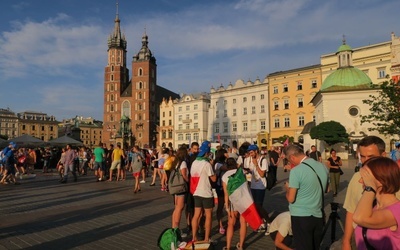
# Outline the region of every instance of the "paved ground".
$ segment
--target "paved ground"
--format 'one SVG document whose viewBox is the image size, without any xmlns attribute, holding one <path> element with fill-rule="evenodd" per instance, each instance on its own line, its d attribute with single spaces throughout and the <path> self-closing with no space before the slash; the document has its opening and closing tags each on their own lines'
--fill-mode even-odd
<svg viewBox="0 0 400 250">
<path fill-rule="evenodd" d="M 142 185 L 142 191 L 138 194 L 134 194 L 132 189 L 133 183 L 132 177 L 123 182 L 101 183 L 95 182 L 93 175 L 80 177 L 77 183 L 60 184 L 55 174 L 42 174 L 38 172 L 38 176 L 34 179 L 21 181 L 21 185 L 0 185 L 0 249 L 146 249 L 157 249 L 156 242 L 161 231 L 170 226 L 173 205 L 171 196 L 159 190 L 160 186 L 150 187 L 148 182 Z M 273 216 L 287 210 L 287 205 L 282 188 L 283 181 L 287 180 L 288 174 L 279 169 L 278 175 L 279 181 L 278 186 L 271 191 L 267 191 L 264 205 L 269 213 Z M 272 240 L 263 234 L 249 230 L 244 249 L 274 249 Z M 343 202 L 347 185 L 354 170 L 354 160 L 344 162 L 344 174 L 341 179 L 341 191 L 334 201 L 339 203 L 341 208 Z M 225 244 L 225 237 L 216 233 L 217 225 L 214 220 L 213 224 L 215 233 L 213 237 L 219 242 L 215 249 L 221 249 Z M 329 203 L 333 201 L 332 194 L 326 194 L 326 213 L 330 215 L 330 207 Z M 324 242 L 324 248 L 329 244 L 330 230 L 328 230 Z M 233 243 L 238 242 L 238 232 L 235 232 Z M 338 226 L 336 239 L 343 234 Z M 340 216 L 344 222 L 344 211 L 339 210 Z"/>
</svg>

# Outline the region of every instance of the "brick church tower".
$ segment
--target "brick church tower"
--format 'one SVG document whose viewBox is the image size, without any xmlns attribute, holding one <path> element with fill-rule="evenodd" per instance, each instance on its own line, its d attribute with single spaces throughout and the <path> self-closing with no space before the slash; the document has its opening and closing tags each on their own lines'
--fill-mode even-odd
<svg viewBox="0 0 400 250">
<path fill-rule="evenodd" d="M 121 31 L 117 5 L 117 11 L 114 29 L 108 40 L 108 59 L 104 77 L 104 105 L 103 142 L 107 144 L 121 140 L 129 146 L 136 145 L 143 147 L 155 147 L 157 138 L 158 111 L 160 101 L 165 95 L 176 97 L 176 94 L 161 87 L 157 86 L 157 69 L 156 60 L 148 46 L 148 37 L 145 31 L 142 40 L 142 46 L 138 53 L 133 56 L 132 65 L 132 79 L 129 80 L 129 71 L 126 66 L 127 41 Z"/>
</svg>

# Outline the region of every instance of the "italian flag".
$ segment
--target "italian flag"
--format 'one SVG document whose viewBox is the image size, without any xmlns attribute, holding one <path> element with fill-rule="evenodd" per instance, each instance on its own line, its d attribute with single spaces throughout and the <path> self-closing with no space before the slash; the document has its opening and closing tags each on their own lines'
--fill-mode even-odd
<svg viewBox="0 0 400 250">
<path fill-rule="evenodd" d="M 227 187 L 229 198 L 235 210 L 239 212 L 245 219 L 246 221 L 253 230 L 259 229 L 262 224 L 262 220 L 257 211 L 251 194 L 248 186 L 246 178 L 243 172 L 242 168 L 239 168 L 235 174 L 229 177 L 228 184 L 227 182 Z"/>
</svg>

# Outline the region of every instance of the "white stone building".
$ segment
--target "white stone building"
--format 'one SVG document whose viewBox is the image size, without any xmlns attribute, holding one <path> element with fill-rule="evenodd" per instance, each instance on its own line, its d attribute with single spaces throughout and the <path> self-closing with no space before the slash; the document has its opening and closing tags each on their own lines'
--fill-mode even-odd
<svg viewBox="0 0 400 250">
<path fill-rule="evenodd" d="M 174 113 L 175 113 L 173 122 L 175 130 L 174 131 L 174 148 L 177 148 L 183 144 L 189 144 L 195 141 L 199 142 L 200 145 L 202 141 L 207 140 L 207 135 L 210 100 L 210 95 L 207 93 L 198 93 L 196 94 L 182 94 L 181 98 L 173 101 L 174 105 Z"/>
<path fill-rule="evenodd" d="M 268 87 L 267 79 L 263 83 L 258 79 L 253 82 L 249 81 L 238 80 L 233 84 L 229 84 L 225 89 L 222 85 L 218 88 L 211 88 L 210 93 L 211 100 L 209 116 L 208 132 L 207 139 L 214 142 L 218 141 L 222 144 L 232 145 L 232 141 L 237 141 L 239 145 L 246 141 L 253 143 L 256 140 L 259 146 L 268 146 L 260 143 L 263 138 L 268 142 L 269 124 Z"/>
</svg>

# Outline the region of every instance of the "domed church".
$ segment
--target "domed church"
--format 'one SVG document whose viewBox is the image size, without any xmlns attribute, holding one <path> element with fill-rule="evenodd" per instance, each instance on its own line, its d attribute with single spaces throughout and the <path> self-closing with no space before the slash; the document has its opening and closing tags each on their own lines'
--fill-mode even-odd
<svg viewBox="0 0 400 250">
<path fill-rule="evenodd" d="M 351 47 L 347 44 L 344 38 L 343 43 L 337 50 L 336 54 L 338 66 L 337 70 L 330 74 L 323 82 L 320 90 L 310 102 L 315 106 L 314 116 L 315 114 L 315 124 L 317 125 L 323 122 L 332 120 L 340 123 L 345 127 L 347 132 L 350 136 L 350 147 L 354 147 L 360 139 L 368 135 L 380 135 L 373 131 L 367 131 L 371 125 L 366 123 L 362 124 L 360 115 L 366 115 L 370 113 L 369 106 L 361 101 L 368 99 L 370 95 L 376 95 L 378 90 L 371 88 L 371 79 L 362 71 L 352 65 L 352 55 L 353 51 Z M 349 157 L 346 150 L 338 148 L 338 152 L 343 151 L 342 158 L 346 159 Z M 324 145 L 321 145 L 317 148 L 324 148 Z"/>
</svg>

